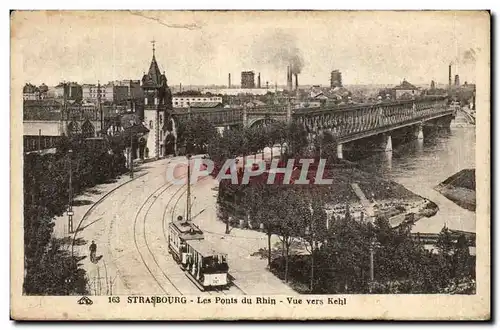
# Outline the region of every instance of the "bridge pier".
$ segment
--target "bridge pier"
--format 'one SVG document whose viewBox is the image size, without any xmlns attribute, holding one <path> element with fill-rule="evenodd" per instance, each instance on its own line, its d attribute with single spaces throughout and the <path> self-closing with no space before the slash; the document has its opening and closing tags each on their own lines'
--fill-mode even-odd
<svg viewBox="0 0 500 330">
<path fill-rule="evenodd" d="M 423 140 L 424 138 L 423 126 L 424 125 L 420 124 L 416 126 L 415 131 L 415 137 L 419 140 Z"/>
<path fill-rule="evenodd" d="M 243 111 L 243 127 L 247 127 L 248 125 L 248 117 L 247 108 L 248 107 L 244 106 Z"/>
<path fill-rule="evenodd" d="M 425 122 L 424 126 L 430 127 L 445 128 L 449 128 L 454 117 L 453 115 L 448 115 L 450 116 L 445 116 L 432 120 Z"/>
<path fill-rule="evenodd" d="M 385 134 L 383 135 L 382 144 L 382 149 L 386 152 L 392 152 L 393 149 L 392 144 L 392 136 L 389 134 Z"/>
<path fill-rule="evenodd" d="M 337 144 L 337 158 L 342 159 L 343 159 L 343 145 L 341 144 Z"/>
</svg>

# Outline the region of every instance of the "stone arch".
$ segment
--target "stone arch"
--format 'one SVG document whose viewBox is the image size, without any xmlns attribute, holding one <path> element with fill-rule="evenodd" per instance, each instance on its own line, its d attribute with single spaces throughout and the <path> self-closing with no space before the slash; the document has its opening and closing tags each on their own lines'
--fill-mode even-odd
<svg viewBox="0 0 500 330">
<path fill-rule="evenodd" d="M 267 117 L 268 118 L 260 117 L 258 118 L 254 118 L 248 121 L 248 123 L 247 127 L 268 126 L 267 125 L 274 122 L 278 122 L 278 120 L 273 118 Z"/>
<path fill-rule="evenodd" d="M 94 137 L 95 135 L 95 129 L 91 122 L 88 120 L 86 120 L 82 125 L 82 129 L 81 127 L 82 132 L 82 136 L 86 138 Z"/>
<path fill-rule="evenodd" d="M 177 137 L 171 132 L 167 132 L 163 141 L 164 153 L 165 156 L 170 155 L 176 155 L 177 151 L 177 147 L 176 145 L 177 141 Z"/>
<path fill-rule="evenodd" d="M 166 117 L 163 125 L 164 135 L 162 140 L 163 142 L 163 149 L 164 155 L 177 155 L 177 148 L 178 130 L 177 132 L 179 122 L 179 118 L 175 116 L 170 115 Z"/>
<path fill-rule="evenodd" d="M 72 135 L 77 134 L 79 130 L 79 126 L 77 122 L 76 121 L 72 121 L 68 124 L 67 129 L 68 135 Z"/>
</svg>

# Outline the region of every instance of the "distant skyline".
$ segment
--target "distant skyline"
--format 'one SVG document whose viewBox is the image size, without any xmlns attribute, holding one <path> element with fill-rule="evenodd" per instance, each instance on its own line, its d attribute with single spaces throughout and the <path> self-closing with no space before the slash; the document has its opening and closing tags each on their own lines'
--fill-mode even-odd
<svg viewBox="0 0 500 330">
<path fill-rule="evenodd" d="M 455 74 L 460 74 L 460 83 L 476 81 L 476 59 L 485 51 L 476 46 L 485 42 L 478 39 L 486 26 L 481 26 L 481 14 L 470 12 L 235 12 L 127 12 L 123 11 L 71 12 L 14 12 L 17 24 L 12 29 L 13 46 L 19 46 L 16 56 L 22 56 L 23 81 L 27 83 L 55 85 L 62 81 L 76 81 L 80 83 L 93 83 L 127 79 L 141 79 L 144 72 L 148 70 L 152 55 L 151 40 L 155 40 L 156 56 L 161 72 L 165 71 L 169 85 L 227 85 L 229 72 L 233 85 L 240 85 L 240 71 L 251 70 L 261 74 L 262 86 L 268 81 L 270 86 L 286 84 L 286 67 L 288 63 L 300 70 L 299 83 L 329 85 L 330 70 L 337 69 L 341 71 L 344 84 L 372 84 L 397 85 L 404 79 L 416 85 L 429 85 L 432 79 L 438 84 L 448 84 L 448 65 L 453 61 L 452 84 Z"/>
</svg>

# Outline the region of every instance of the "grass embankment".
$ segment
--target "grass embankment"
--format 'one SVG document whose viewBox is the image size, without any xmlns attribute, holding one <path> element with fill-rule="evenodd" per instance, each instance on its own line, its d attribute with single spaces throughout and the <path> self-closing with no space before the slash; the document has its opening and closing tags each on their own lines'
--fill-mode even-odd
<svg viewBox="0 0 500 330">
<path fill-rule="evenodd" d="M 465 169 L 448 178 L 437 186 L 434 188 L 443 195 L 461 207 L 474 212 L 476 208 L 475 175 L 475 169 Z"/>
<path fill-rule="evenodd" d="M 353 189 L 352 184 L 357 184 L 370 203 L 375 205 L 375 215 L 381 216 L 390 219 L 391 225 L 398 226 L 405 220 L 405 215 L 409 213 L 415 213 L 414 222 L 423 217 L 429 217 L 434 215 L 438 209 L 437 205 L 417 195 L 400 184 L 361 170 L 353 163 L 341 160 L 336 161 L 325 168 L 323 179 L 332 179 L 332 184 L 288 185 L 289 189 L 307 189 L 314 195 L 321 196 L 329 208 L 333 207 L 335 216 L 342 215 L 347 204 L 352 212 L 358 212 L 363 210 L 360 199 Z M 240 205 L 233 198 L 231 184 L 226 183 L 220 186 L 219 193 L 224 195 L 219 196 L 219 202 L 224 199 L 226 203 L 234 205 L 234 210 L 238 209 Z M 307 177 L 313 182 L 317 174 L 317 167 L 311 164 Z M 234 225 L 238 225 L 241 213 L 235 212 L 231 217 Z M 292 182 L 300 177 L 300 164 L 292 175 Z M 265 173 L 262 179 L 256 176 L 255 181 L 266 182 Z M 277 174 L 275 182 L 281 182 L 283 175 Z"/>
</svg>

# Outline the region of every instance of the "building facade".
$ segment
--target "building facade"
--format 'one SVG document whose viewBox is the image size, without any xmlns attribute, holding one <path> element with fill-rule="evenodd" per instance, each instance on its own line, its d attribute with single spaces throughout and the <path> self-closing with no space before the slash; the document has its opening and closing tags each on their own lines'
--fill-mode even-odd
<svg viewBox="0 0 500 330">
<path fill-rule="evenodd" d="M 65 98 L 68 100 L 81 101 L 83 96 L 82 86 L 75 82 L 62 82 L 56 86 L 48 89 L 48 93 L 55 98 Z"/>
<path fill-rule="evenodd" d="M 95 103 L 99 101 L 99 96 L 101 102 L 118 103 L 125 101 L 129 99 L 130 91 L 130 86 L 125 85 L 121 85 L 114 82 L 110 82 L 104 85 L 97 84 L 83 84 L 82 89 L 83 99 Z"/>
<path fill-rule="evenodd" d="M 255 88 L 255 73 L 252 71 L 245 71 L 241 72 L 241 88 L 248 88 L 252 89 Z"/>
<path fill-rule="evenodd" d="M 113 82 L 115 86 L 123 86 L 127 87 L 127 95 L 128 99 L 133 100 L 142 100 L 143 98 L 143 92 L 141 86 L 141 81 L 139 80 L 117 80 Z"/>
<path fill-rule="evenodd" d="M 342 75 L 340 71 L 338 70 L 334 70 L 331 72 L 330 83 L 330 87 L 333 88 L 338 87 L 342 87 Z"/>
<path fill-rule="evenodd" d="M 222 104 L 222 97 L 220 96 L 209 96 L 205 95 L 197 96 L 189 96 L 183 95 L 185 96 L 174 96 L 173 95 L 172 102 L 174 108 L 187 108 L 193 106 L 194 103 L 217 102 Z"/>
<path fill-rule="evenodd" d="M 77 134 L 87 138 L 97 137 L 101 129 L 101 121 L 99 112 L 95 106 L 91 107 L 85 105 L 67 102 L 66 105 L 53 99 L 44 99 L 46 100 L 26 101 L 23 105 L 23 122 L 24 152 L 54 148 L 62 135 L 69 136 Z"/>
<path fill-rule="evenodd" d="M 411 98 L 417 96 L 419 93 L 419 89 L 415 86 L 404 79 L 402 83 L 399 85 L 393 88 L 393 90 L 395 94 L 396 99 L 400 99 Z"/>
<path fill-rule="evenodd" d="M 41 96 L 40 91 L 38 87 L 29 83 L 27 83 L 23 88 L 23 100 L 37 100 L 41 99 Z"/>
<path fill-rule="evenodd" d="M 160 158 L 170 154 L 176 154 L 176 140 L 177 138 L 174 124 L 171 116 L 173 108 L 172 103 L 172 94 L 167 82 L 166 74 L 160 72 L 155 56 L 155 49 L 153 45 L 153 57 L 147 74 L 143 75 L 141 88 L 144 98 L 143 110 L 140 117 L 149 132 L 140 138 L 144 141 L 144 158 Z"/>
</svg>

